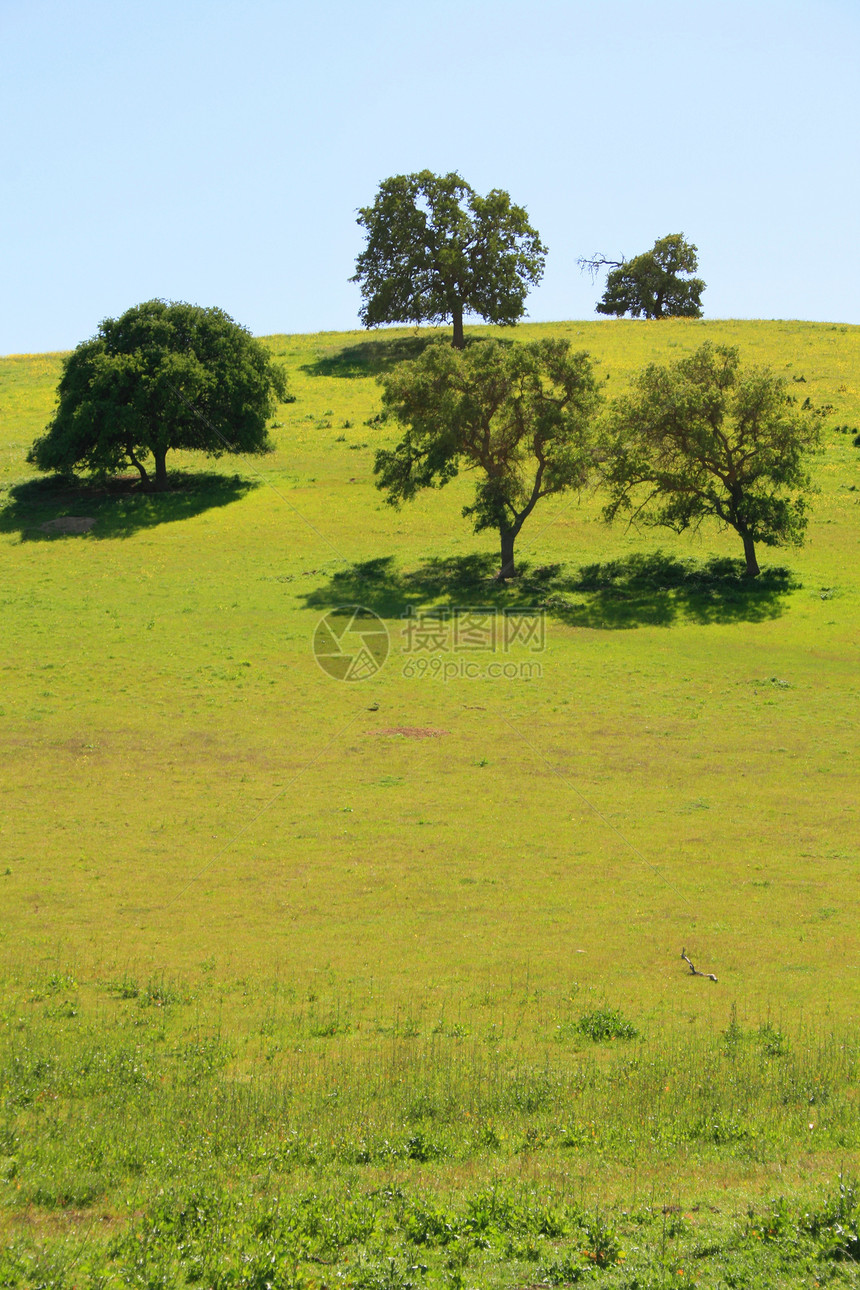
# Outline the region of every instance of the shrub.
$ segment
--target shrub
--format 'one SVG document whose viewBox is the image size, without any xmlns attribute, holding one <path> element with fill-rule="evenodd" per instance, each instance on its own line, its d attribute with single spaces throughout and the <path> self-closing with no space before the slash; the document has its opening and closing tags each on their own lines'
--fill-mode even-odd
<svg viewBox="0 0 860 1290">
<path fill-rule="evenodd" d="M 619 1010 L 604 1006 L 583 1014 L 576 1023 L 575 1029 L 577 1033 L 597 1042 L 603 1042 L 613 1039 L 629 1040 L 637 1037 L 639 1032 L 631 1022 L 624 1018 Z"/>
</svg>

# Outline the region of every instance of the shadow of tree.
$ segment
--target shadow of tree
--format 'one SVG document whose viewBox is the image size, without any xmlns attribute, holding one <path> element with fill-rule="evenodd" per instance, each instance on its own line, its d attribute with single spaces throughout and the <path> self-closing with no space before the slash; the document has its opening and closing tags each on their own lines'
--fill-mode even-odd
<svg viewBox="0 0 860 1290">
<path fill-rule="evenodd" d="M 386 339 L 376 338 L 345 347 L 336 353 L 321 357 L 303 366 L 299 369 L 309 375 L 349 379 L 373 377 L 389 370 L 402 361 L 416 359 L 433 341 L 433 337 L 419 336 Z"/>
<path fill-rule="evenodd" d="M 744 561 L 724 558 L 701 561 L 679 558 L 659 552 L 633 554 L 618 560 L 582 566 L 574 573 L 559 564 L 532 567 L 521 563 L 521 576 L 505 585 L 496 582 L 497 556 L 489 553 L 427 560 L 415 570 L 400 572 L 392 555 L 358 563 L 334 574 L 328 583 L 307 594 L 305 601 L 308 608 L 327 609 L 357 603 L 387 619 L 396 618 L 415 608 L 444 601 L 449 605 L 513 610 L 540 607 L 568 625 L 607 630 L 628 629 L 646 625 L 666 626 L 681 619 L 703 624 L 762 621 L 780 616 L 785 595 L 800 585 L 786 568 L 765 569 L 757 579 L 746 578 Z"/>
<path fill-rule="evenodd" d="M 227 476 L 212 472 L 189 473 L 175 472 L 169 476 L 169 490 L 159 493 L 142 490 L 138 477 L 123 476 L 107 480 L 85 481 L 73 476 L 40 477 L 10 488 L 6 504 L 0 508 L 0 533 L 18 532 L 22 541 L 56 541 L 62 539 L 112 539 L 129 537 L 140 530 L 193 517 L 210 509 L 227 505 L 238 500 L 259 484 L 236 475 Z M 96 522 L 87 532 L 70 532 L 57 528 L 46 530 L 41 526 L 70 517 L 89 517 Z"/>
<path fill-rule="evenodd" d="M 300 370 L 309 375 L 349 379 L 374 377 L 389 371 L 400 362 L 418 358 L 429 345 L 440 342 L 450 344 L 450 337 L 438 333 L 430 335 L 388 338 L 375 338 L 345 347 L 336 353 L 322 357 L 301 366 Z M 467 337 L 466 345 L 479 344 L 488 339 L 483 337 Z"/>
</svg>

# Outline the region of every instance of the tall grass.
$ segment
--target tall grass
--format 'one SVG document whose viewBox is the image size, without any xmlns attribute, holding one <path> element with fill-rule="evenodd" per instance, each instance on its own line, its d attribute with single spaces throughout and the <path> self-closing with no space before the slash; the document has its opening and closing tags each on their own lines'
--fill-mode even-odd
<svg viewBox="0 0 860 1290">
<path fill-rule="evenodd" d="M 830 1162 L 831 1179 L 860 1144 L 855 1098 L 860 1062 L 858 1036 L 798 1027 L 785 1032 L 768 1023 L 745 1027 L 730 1013 L 724 1027 L 680 1033 L 636 1026 L 611 1008 L 584 1012 L 514 1036 L 479 1003 L 458 1007 L 458 1021 L 418 1025 L 377 1003 L 373 1020 L 333 997 L 273 1011 L 271 989 L 248 993 L 248 1010 L 260 1018 L 252 1034 L 225 1033 L 215 1007 L 179 984 L 123 978 L 86 993 L 70 974 L 54 973 L 43 986 L 6 996 L 0 1055 L 0 1187 L 7 1233 L 16 1232 L 3 1266 L 4 1285 L 73 1285 L 80 1258 L 103 1285 L 305 1285 L 510 1284 L 528 1272 L 549 1285 L 595 1276 L 618 1285 L 623 1267 L 660 1280 L 667 1246 L 713 1272 L 725 1257 L 765 1277 L 773 1251 L 799 1277 L 822 1261 L 832 1271 L 855 1257 L 856 1203 L 850 1189 L 841 1225 L 801 1176 L 809 1161 Z M 772 1197 L 726 1213 L 713 1203 L 727 1183 Z M 756 1224 L 777 1223 L 764 1258 L 752 1230 Z"/>
</svg>

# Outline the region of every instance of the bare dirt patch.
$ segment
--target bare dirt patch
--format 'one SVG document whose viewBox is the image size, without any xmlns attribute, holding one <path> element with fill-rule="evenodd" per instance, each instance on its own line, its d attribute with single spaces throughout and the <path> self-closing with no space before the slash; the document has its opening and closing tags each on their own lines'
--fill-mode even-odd
<svg viewBox="0 0 860 1290">
<path fill-rule="evenodd" d="M 66 516 L 47 521 L 39 526 L 40 531 L 51 534 L 79 534 L 89 532 L 96 522 L 95 518 L 83 516 L 76 517 Z"/>
</svg>

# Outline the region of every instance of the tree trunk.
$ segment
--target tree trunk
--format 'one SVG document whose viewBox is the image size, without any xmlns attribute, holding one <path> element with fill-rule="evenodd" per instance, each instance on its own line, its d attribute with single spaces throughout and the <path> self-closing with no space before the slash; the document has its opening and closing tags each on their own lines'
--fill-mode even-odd
<svg viewBox="0 0 860 1290">
<path fill-rule="evenodd" d="M 132 465 L 137 469 L 141 477 L 141 481 L 144 488 L 148 488 L 150 481 L 146 469 L 131 449 L 126 449 Z"/>
<path fill-rule="evenodd" d="M 500 533 L 501 545 L 501 565 L 497 577 L 499 582 L 503 582 L 516 575 L 514 559 L 514 547 L 516 532 L 512 529 L 501 529 Z"/>
<path fill-rule="evenodd" d="M 457 305 L 453 311 L 453 340 L 452 344 L 455 349 L 462 350 L 465 348 L 465 343 L 463 327 L 463 311 L 462 306 Z"/>
<path fill-rule="evenodd" d="M 746 575 L 749 577 L 757 577 L 760 573 L 760 569 L 757 561 L 754 541 L 748 533 L 741 533 L 742 538 L 744 545 L 744 552 L 746 560 Z"/>
<path fill-rule="evenodd" d="M 167 487 L 166 454 L 167 448 L 153 448 L 153 454 L 155 462 L 155 491 L 165 491 Z"/>
</svg>

